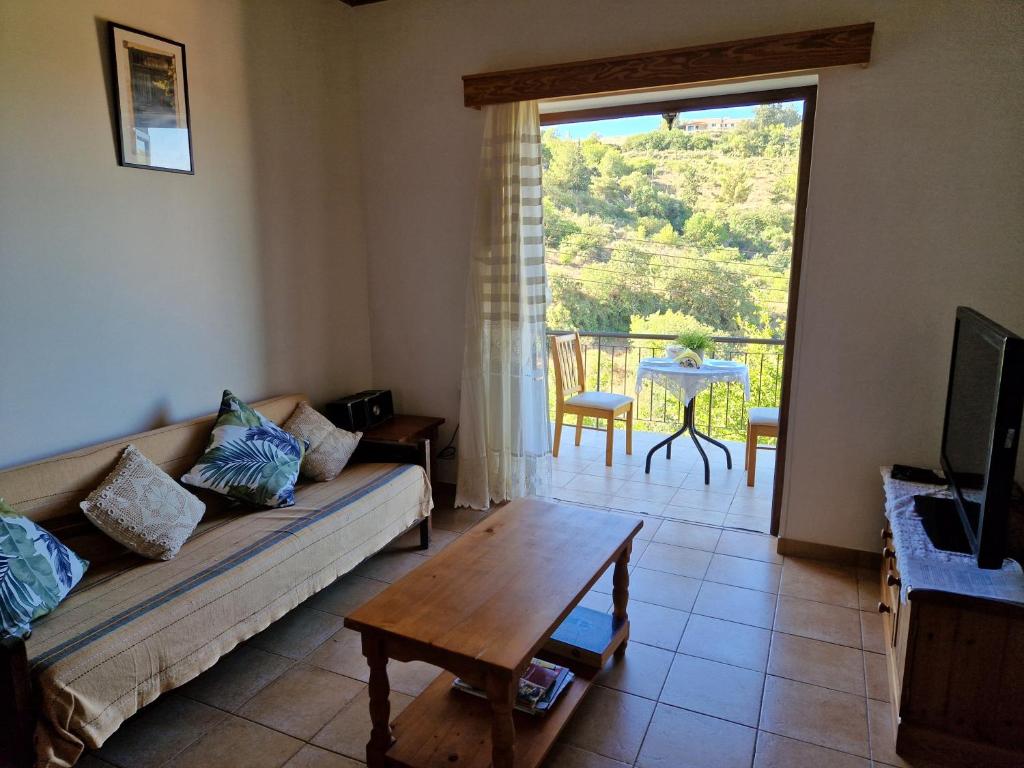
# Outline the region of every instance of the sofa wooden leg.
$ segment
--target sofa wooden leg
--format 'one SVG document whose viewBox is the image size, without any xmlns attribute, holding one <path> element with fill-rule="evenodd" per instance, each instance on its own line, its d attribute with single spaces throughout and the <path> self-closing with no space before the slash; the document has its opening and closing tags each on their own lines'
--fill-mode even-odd
<svg viewBox="0 0 1024 768">
<path fill-rule="evenodd" d="M 429 548 L 431 535 L 431 517 L 429 516 L 421 521 L 419 525 L 420 541 L 420 549 L 425 550 Z"/>
</svg>

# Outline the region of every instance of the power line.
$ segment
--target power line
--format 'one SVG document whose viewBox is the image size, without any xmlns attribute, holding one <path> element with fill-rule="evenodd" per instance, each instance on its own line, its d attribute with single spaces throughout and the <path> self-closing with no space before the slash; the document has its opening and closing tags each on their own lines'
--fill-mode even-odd
<svg viewBox="0 0 1024 768">
<path fill-rule="evenodd" d="M 687 255 L 686 253 L 675 253 L 655 250 L 639 249 L 632 246 L 628 246 L 632 253 L 662 256 L 666 258 L 709 261 L 717 263 L 728 262 L 742 264 L 750 263 L 746 260 L 711 258 L 704 256 Z M 787 252 L 776 252 L 757 257 L 761 258 L 788 256 Z M 697 253 L 711 254 L 718 253 L 725 249 L 719 250 L 697 250 Z M 615 247 L 614 242 L 611 246 L 603 244 L 597 247 L 614 252 Z M 637 241 L 631 241 L 649 245 L 658 245 L 650 241 Z M 561 251 L 561 248 L 546 246 L 546 250 Z M 662 246 L 668 248 L 673 248 L 678 246 Z M 755 263 L 750 266 L 760 266 Z"/>
<path fill-rule="evenodd" d="M 789 275 L 785 272 L 777 272 L 773 271 L 757 272 L 741 269 L 736 272 L 725 268 L 725 272 L 753 279 L 787 279 Z M 634 265 L 638 263 L 627 259 L 618 259 L 612 258 L 604 261 L 590 262 L 580 265 L 574 265 L 566 264 L 560 261 L 549 260 L 545 262 L 553 266 L 560 267 L 580 266 L 578 268 L 601 269 L 595 265 L 609 264 L 619 264 Z M 667 270 L 700 272 L 706 274 L 711 274 L 712 266 L 705 267 L 694 265 L 663 264 L 658 267 Z M 734 266 L 728 263 L 718 263 L 723 267 Z M 619 270 L 602 270 L 606 271 L 621 271 Z M 716 262 L 711 262 L 713 266 Z"/>
<path fill-rule="evenodd" d="M 694 259 L 693 260 L 721 267 L 728 267 L 735 266 L 745 270 L 748 276 L 755 277 L 782 278 L 786 277 L 786 271 L 778 272 L 768 267 L 764 267 L 769 271 L 753 272 L 749 270 L 760 269 L 762 265 L 747 265 L 746 263 L 733 260 L 720 261 L 712 259 Z M 633 260 L 612 257 L 595 263 L 613 263 L 634 264 Z M 572 252 L 553 249 L 546 249 L 546 253 L 552 253 L 569 256 L 574 256 Z M 658 256 L 663 255 L 651 252 L 636 252 L 643 255 Z M 675 265 L 663 265 L 667 268 L 683 268 Z M 549 260 L 548 263 L 566 266 Z M 583 266 L 591 267 L 592 262 Z M 685 257 L 677 257 L 683 259 L 692 260 Z"/>
<path fill-rule="evenodd" d="M 761 285 L 749 286 L 753 289 L 770 292 L 789 294 L 788 289 L 777 288 Z M 594 271 L 621 276 L 623 273 L 619 270 L 602 269 L 598 267 L 587 266 L 589 270 Z M 668 276 L 668 280 L 680 275 L 695 275 L 700 276 L 705 273 L 695 270 L 680 271 Z M 587 279 L 585 278 L 576 278 L 570 273 L 552 271 L 552 276 L 563 277 L 567 277 L 571 279 Z M 636 280 L 647 279 L 655 279 L 654 276 L 646 276 L 636 275 Z M 551 264 L 552 267 L 564 267 L 564 265 Z M 592 281 L 600 283 L 602 281 Z"/>
<path fill-rule="evenodd" d="M 776 270 L 769 264 L 757 264 L 735 259 L 712 259 L 660 253 L 652 251 L 632 251 L 636 255 L 654 256 L 672 260 L 693 261 L 718 265 L 734 265 L 746 269 L 761 269 Z M 575 257 L 581 255 L 577 252 L 563 249 L 545 248 L 546 252 L 566 255 Z M 631 261 L 630 259 L 619 256 L 619 261 Z M 608 261 L 615 257 L 609 257 L 600 261 Z"/>
<path fill-rule="evenodd" d="M 592 280 L 565 275 L 553 275 L 553 277 L 558 277 L 575 282 L 597 285 L 607 288 L 613 288 L 627 290 L 633 289 L 635 287 L 626 283 L 610 281 Z M 664 290 L 651 288 L 646 291 L 661 297 L 674 300 L 678 300 L 679 297 Z M 784 291 L 780 289 L 761 289 L 766 291 L 786 294 L 788 297 L 788 291 Z M 769 302 L 775 304 L 784 304 L 787 302 L 769 299 Z"/>
<path fill-rule="evenodd" d="M 647 245 L 658 245 L 671 248 L 681 248 L 685 247 L 694 249 L 699 253 L 713 253 L 720 249 L 710 248 L 694 241 L 685 241 L 680 245 L 667 244 L 648 239 L 624 237 L 617 237 L 610 243 L 619 242 L 641 243 Z M 780 251 L 766 254 L 756 251 L 744 249 L 734 246 L 722 246 L 722 249 L 734 250 L 744 255 L 761 258 L 767 255 L 788 255 L 788 252 Z M 580 230 L 572 231 L 565 230 L 560 233 L 563 238 L 572 234 L 588 234 Z M 557 228 L 544 224 L 545 235 L 553 229 L 558 232 Z"/>
</svg>

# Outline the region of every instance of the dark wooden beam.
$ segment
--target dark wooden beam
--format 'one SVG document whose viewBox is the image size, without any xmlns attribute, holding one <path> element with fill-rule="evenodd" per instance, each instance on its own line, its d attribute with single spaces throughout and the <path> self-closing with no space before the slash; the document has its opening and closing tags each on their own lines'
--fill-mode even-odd
<svg viewBox="0 0 1024 768">
<path fill-rule="evenodd" d="M 464 102 L 467 107 L 479 107 L 489 104 L 562 97 L 777 74 L 869 62 L 874 24 L 870 23 L 784 34 L 668 50 L 464 76 Z"/>
<path fill-rule="evenodd" d="M 385 1 L 383 0 L 340 0 L 344 3 L 354 7 L 376 3 Z"/>
</svg>

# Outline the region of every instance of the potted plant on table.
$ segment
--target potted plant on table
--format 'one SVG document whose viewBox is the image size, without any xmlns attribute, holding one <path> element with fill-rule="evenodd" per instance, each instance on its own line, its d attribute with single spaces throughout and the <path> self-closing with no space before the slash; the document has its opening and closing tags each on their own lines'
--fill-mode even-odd
<svg viewBox="0 0 1024 768">
<path fill-rule="evenodd" d="M 700 367 L 703 363 L 706 354 L 710 353 L 713 344 L 710 334 L 700 329 L 690 329 L 682 332 L 675 338 L 675 343 L 667 348 L 668 354 L 679 363 L 688 367 Z"/>
</svg>

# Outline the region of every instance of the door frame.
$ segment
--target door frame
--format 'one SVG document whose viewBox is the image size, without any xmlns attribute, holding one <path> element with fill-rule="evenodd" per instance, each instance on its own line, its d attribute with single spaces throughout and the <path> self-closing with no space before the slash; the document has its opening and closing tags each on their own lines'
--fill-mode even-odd
<svg viewBox="0 0 1024 768">
<path fill-rule="evenodd" d="M 798 318 L 798 302 L 805 237 L 806 214 L 811 167 L 814 124 L 816 110 L 817 84 L 793 87 L 751 91 L 693 98 L 618 105 L 540 115 L 541 126 L 612 118 L 646 116 L 674 112 L 688 112 L 719 108 L 761 105 L 785 101 L 803 101 L 803 111 L 794 212 L 793 234 L 785 335 L 783 350 L 783 368 L 780 401 L 779 428 L 771 513 L 770 534 L 778 537 L 781 517 L 790 407 L 790 393 L 794 368 L 795 341 Z"/>
</svg>

